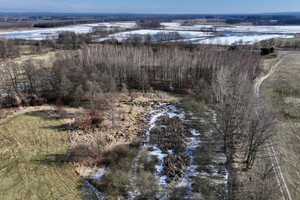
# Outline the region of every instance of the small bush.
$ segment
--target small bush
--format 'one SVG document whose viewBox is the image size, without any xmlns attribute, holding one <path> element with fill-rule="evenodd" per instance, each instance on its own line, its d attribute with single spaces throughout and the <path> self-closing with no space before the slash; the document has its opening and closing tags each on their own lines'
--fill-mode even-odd
<svg viewBox="0 0 300 200">
<path fill-rule="evenodd" d="M 129 145 L 130 147 L 135 148 L 139 148 L 141 145 L 141 139 L 139 138 L 134 138 L 133 140 Z"/>
<path fill-rule="evenodd" d="M 100 182 L 96 182 L 95 184 L 99 191 L 105 194 L 106 199 L 125 199 L 130 191 L 132 191 L 132 185 L 130 179 L 133 179 L 133 169 L 132 167 L 134 163 L 135 159 L 139 152 L 139 148 L 133 147 L 130 145 L 118 145 L 114 150 L 109 153 L 109 162 L 105 163 L 110 167 L 110 172 L 105 174 L 102 178 Z M 140 180 L 141 187 L 147 187 L 150 183 L 151 177 L 147 175 L 142 176 L 146 178 L 144 183 Z M 145 195 L 149 195 L 149 192 L 145 191 Z M 141 175 L 145 173 L 139 174 Z"/>
<path fill-rule="evenodd" d="M 155 165 L 159 164 L 160 162 L 160 161 L 157 157 L 157 156 L 152 155 L 150 156 L 148 152 L 144 150 L 140 152 L 140 158 L 139 156 L 138 164 L 142 170 L 147 171 L 153 173 L 155 172 Z"/>
<path fill-rule="evenodd" d="M 135 148 L 130 148 L 129 145 L 118 145 L 111 153 L 111 168 L 119 169 L 128 170 L 130 169 L 133 161 L 138 152 L 139 149 Z"/>
<path fill-rule="evenodd" d="M 145 171 L 144 172 L 143 170 L 138 173 L 136 182 L 136 186 L 139 190 L 141 192 L 139 196 L 138 196 L 135 198 L 139 200 L 152 199 L 157 199 L 156 197 L 158 189 L 158 186 L 156 180 L 154 176 L 151 172 Z"/>
<path fill-rule="evenodd" d="M 203 199 L 210 200 L 215 200 L 220 199 L 220 198 L 217 193 L 215 187 L 210 185 L 210 183 L 209 179 L 203 178 L 199 175 L 195 177 L 194 182 L 192 186 L 193 188 L 193 192 L 195 192 L 200 193 L 203 197 Z"/>
<path fill-rule="evenodd" d="M 106 173 L 101 179 L 101 182 L 98 186 L 97 184 L 97 189 L 101 192 L 105 194 L 106 199 L 119 199 L 122 197 L 123 197 L 127 196 L 129 189 L 130 181 L 130 177 L 129 177 L 127 172 L 121 169 L 117 169 L 119 170 L 114 170 L 114 171 L 110 173 Z"/>
</svg>

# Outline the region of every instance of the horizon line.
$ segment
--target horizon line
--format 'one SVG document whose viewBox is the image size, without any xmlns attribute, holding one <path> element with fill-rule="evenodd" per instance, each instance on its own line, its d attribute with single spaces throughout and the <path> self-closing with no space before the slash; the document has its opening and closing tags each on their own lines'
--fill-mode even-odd
<svg viewBox="0 0 300 200">
<path fill-rule="evenodd" d="M 147 13 L 121 12 L 111 12 L 107 13 L 103 12 L 59 12 L 51 11 L 47 12 L 35 11 L 0 11 L 0 14 L 4 13 L 13 14 L 37 14 L 35 13 L 44 14 L 83 14 L 90 15 L 94 14 L 101 15 L 116 15 L 120 14 L 125 15 L 266 15 L 275 14 L 273 15 L 280 14 L 280 15 L 287 14 L 300 14 L 300 10 L 299 12 L 287 12 L 281 11 L 283 12 L 279 12 L 253 13 L 205 13 L 207 14 L 201 13 L 195 14 L 197 13 L 168 13 L 170 14 L 164 13 Z"/>
</svg>

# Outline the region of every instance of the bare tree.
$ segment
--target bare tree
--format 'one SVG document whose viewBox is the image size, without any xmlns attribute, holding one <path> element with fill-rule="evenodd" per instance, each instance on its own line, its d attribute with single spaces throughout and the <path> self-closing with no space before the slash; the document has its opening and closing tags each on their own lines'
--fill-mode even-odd
<svg viewBox="0 0 300 200">
<path fill-rule="evenodd" d="M 94 109 L 96 104 L 97 97 L 102 93 L 102 90 L 100 86 L 97 82 L 93 81 L 94 82 L 90 81 L 87 81 L 86 84 L 86 86 L 88 90 L 88 94 L 89 98 L 88 98 L 90 101 L 90 105 L 92 109 Z"/>
<path fill-rule="evenodd" d="M 218 115 L 217 122 L 215 127 L 217 132 L 223 136 L 225 149 L 227 154 L 228 162 L 232 161 L 237 148 L 244 152 L 244 156 L 247 169 L 251 168 L 255 160 L 257 152 L 258 152 L 261 146 L 265 144 L 267 138 L 271 137 L 270 130 L 274 122 L 275 116 L 264 104 L 261 99 L 254 94 L 251 83 L 246 72 L 239 75 L 229 69 L 222 69 L 222 68 L 216 71 L 215 80 L 213 80 L 213 95 L 217 105 L 216 110 Z M 243 149 L 239 149 L 241 145 Z"/>
<path fill-rule="evenodd" d="M 244 134 L 244 147 L 246 168 L 248 169 L 252 167 L 254 162 L 256 158 L 257 153 L 263 145 L 265 145 L 267 139 L 269 139 L 272 135 L 271 131 L 275 121 L 276 117 L 276 116 L 270 109 L 263 105 L 262 101 L 257 100 L 258 102 L 255 107 L 253 107 L 250 117 L 248 120 L 248 126 L 247 130 Z"/>
<path fill-rule="evenodd" d="M 30 89 L 29 92 L 31 93 L 35 93 L 36 91 L 36 82 L 38 78 L 39 77 L 35 77 L 38 76 L 38 70 L 36 66 L 32 61 L 28 60 L 23 63 L 22 63 L 21 67 L 24 72 L 24 74 L 29 84 Z"/>
</svg>

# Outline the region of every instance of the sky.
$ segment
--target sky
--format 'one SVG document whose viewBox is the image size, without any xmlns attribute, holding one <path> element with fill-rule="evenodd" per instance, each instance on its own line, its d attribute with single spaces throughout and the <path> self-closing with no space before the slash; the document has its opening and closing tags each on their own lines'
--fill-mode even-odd
<svg viewBox="0 0 300 200">
<path fill-rule="evenodd" d="M 140 13 L 163 14 L 223 14 L 246 13 L 262 13 L 285 12 L 300 12 L 300 0 L 0 0 L 0 12 L 58 12 L 81 13 Z"/>
</svg>

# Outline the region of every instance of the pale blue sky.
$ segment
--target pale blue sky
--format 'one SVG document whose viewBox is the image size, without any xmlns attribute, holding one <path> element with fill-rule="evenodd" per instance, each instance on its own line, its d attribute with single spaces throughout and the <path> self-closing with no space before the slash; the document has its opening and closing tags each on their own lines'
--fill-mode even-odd
<svg viewBox="0 0 300 200">
<path fill-rule="evenodd" d="M 168 14 L 208 14 L 231 13 L 258 13 L 281 12 L 300 12 L 300 0 L 0 0 L 0 11 L 33 12 L 79 12 L 83 13 L 87 12 L 98 13 L 139 13 Z"/>
</svg>

